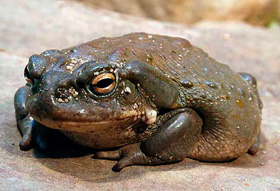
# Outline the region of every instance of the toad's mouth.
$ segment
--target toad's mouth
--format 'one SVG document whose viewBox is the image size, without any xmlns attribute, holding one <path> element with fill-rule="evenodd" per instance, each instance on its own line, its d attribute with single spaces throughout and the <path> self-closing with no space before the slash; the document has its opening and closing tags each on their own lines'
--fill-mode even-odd
<svg viewBox="0 0 280 191">
<path fill-rule="evenodd" d="M 104 121 L 75 121 L 61 120 L 57 120 L 46 118 L 39 118 L 35 116 L 32 116 L 36 121 L 45 126 L 50 128 L 74 132 L 85 133 L 97 131 L 101 131 L 105 133 L 109 130 L 112 131 L 112 129 L 117 129 L 118 131 L 122 129 L 125 129 L 139 122 L 139 119 L 134 117 L 130 117 L 119 119 Z"/>
</svg>

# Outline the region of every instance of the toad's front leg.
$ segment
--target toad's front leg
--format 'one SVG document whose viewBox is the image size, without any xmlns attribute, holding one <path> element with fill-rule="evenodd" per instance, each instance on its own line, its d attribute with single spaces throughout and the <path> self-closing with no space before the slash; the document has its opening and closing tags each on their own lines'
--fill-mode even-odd
<svg viewBox="0 0 280 191">
<path fill-rule="evenodd" d="M 14 97 L 14 104 L 16 116 L 16 120 L 17 124 L 19 130 L 22 135 L 22 138 L 19 144 L 20 149 L 26 151 L 31 149 L 35 146 L 42 150 L 46 150 L 49 147 L 50 143 L 50 138 L 55 130 L 50 129 L 40 124 L 33 119 L 30 115 L 26 108 L 26 98 L 30 95 L 32 90 L 30 86 L 26 85 L 18 89 Z"/>
<path fill-rule="evenodd" d="M 168 113 L 167 113 L 159 118 L 156 124 L 158 129 L 156 132 L 151 135 L 148 139 L 141 143 L 138 143 L 126 146 L 116 151 L 99 152 L 95 154 L 94 158 L 104 159 L 119 160 L 117 164 L 113 168 L 114 171 L 121 171 L 124 167 L 134 165 L 155 165 L 171 163 L 177 162 L 181 161 L 188 156 L 189 152 L 191 152 L 198 140 L 201 133 L 202 121 L 196 112 L 191 109 L 179 109 Z"/>
</svg>

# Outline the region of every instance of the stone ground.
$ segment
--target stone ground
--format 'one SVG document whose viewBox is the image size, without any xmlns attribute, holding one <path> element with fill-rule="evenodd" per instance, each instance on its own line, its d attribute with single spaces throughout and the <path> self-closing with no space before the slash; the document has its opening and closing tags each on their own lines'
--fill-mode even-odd
<svg viewBox="0 0 280 191">
<path fill-rule="evenodd" d="M 253 27 L 240 23 L 203 23 L 190 27 L 136 18 L 122 15 L 103 10 L 94 10 L 74 2 L 70 2 L 50 0 L 39 1 L 33 0 L 26 1 L 0 0 L 0 82 L 0 122 L 0 190 L 90 190 L 247 190 L 280 190 L 280 95 L 280 34 L 280 29 L 271 30 Z M 111 171 L 114 161 L 96 160 L 91 158 L 92 154 L 87 150 L 79 148 L 60 148 L 52 155 L 45 155 L 35 150 L 24 152 L 20 151 L 18 146 L 20 135 L 17 130 L 14 117 L 13 96 L 17 88 L 24 84 L 23 70 L 31 54 L 38 53 L 51 48 L 63 48 L 104 36 L 116 36 L 138 31 L 184 37 L 203 49 L 216 59 L 231 66 L 236 71 L 248 71 L 257 77 L 259 84 L 259 90 L 264 103 L 262 130 L 262 149 L 255 157 L 245 154 L 235 161 L 228 163 L 203 163 L 188 159 L 180 163 L 170 165 L 151 167 L 136 166 L 127 168 L 118 174 Z"/>
</svg>

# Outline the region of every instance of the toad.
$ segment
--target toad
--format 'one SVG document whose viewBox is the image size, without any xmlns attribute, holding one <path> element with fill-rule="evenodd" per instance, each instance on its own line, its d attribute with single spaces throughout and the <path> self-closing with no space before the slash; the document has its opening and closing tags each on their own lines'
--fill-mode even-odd
<svg viewBox="0 0 280 191">
<path fill-rule="evenodd" d="M 48 50 L 40 54 L 31 56 L 24 72 L 27 83 L 16 92 L 14 101 L 18 128 L 23 137 L 19 145 L 21 150 L 29 150 L 35 146 L 43 150 L 52 146 L 48 138 L 50 131 L 54 129 L 61 132 L 72 141 L 80 145 L 101 150 L 93 155 L 98 159 L 109 159 L 118 161 L 113 168 L 115 172 L 131 165 L 155 165 L 173 163 L 181 161 L 187 157 L 201 161 L 208 161 L 215 162 L 232 160 L 247 152 L 254 154 L 258 151 L 262 103 L 258 93 L 256 80 L 252 75 L 245 73 L 237 73 L 230 69 L 227 65 L 219 63 L 202 50 L 190 44 L 188 40 L 172 37 L 139 33 L 134 33 L 115 38 L 101 38 L 63 50 Z"/>
</svg>

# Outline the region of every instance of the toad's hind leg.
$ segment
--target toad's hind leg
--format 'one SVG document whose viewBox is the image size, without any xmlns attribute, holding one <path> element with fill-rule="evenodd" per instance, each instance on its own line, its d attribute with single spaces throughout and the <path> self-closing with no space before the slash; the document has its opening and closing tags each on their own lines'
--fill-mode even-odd
<svg viewBox="0 0 280 191">
<path fill-rule="evenodd" d="M 257 81 L 255 77 L 250 74 L 246 73 L 245 73 L 239 72 L 241 73 L 238 73 L 241 77 L 251 85 L 254 89 L 254 91 L 257 96 L 259 104 L 260 109 L 262 109 L 263 105 L 258 92 L 257 85 Z M 259 133 L 252 146 L 249 148 L 248 153 L 252 155 L 254 155 L 258 152 L 260 143 L 260 133 Z"/>
</svg>

